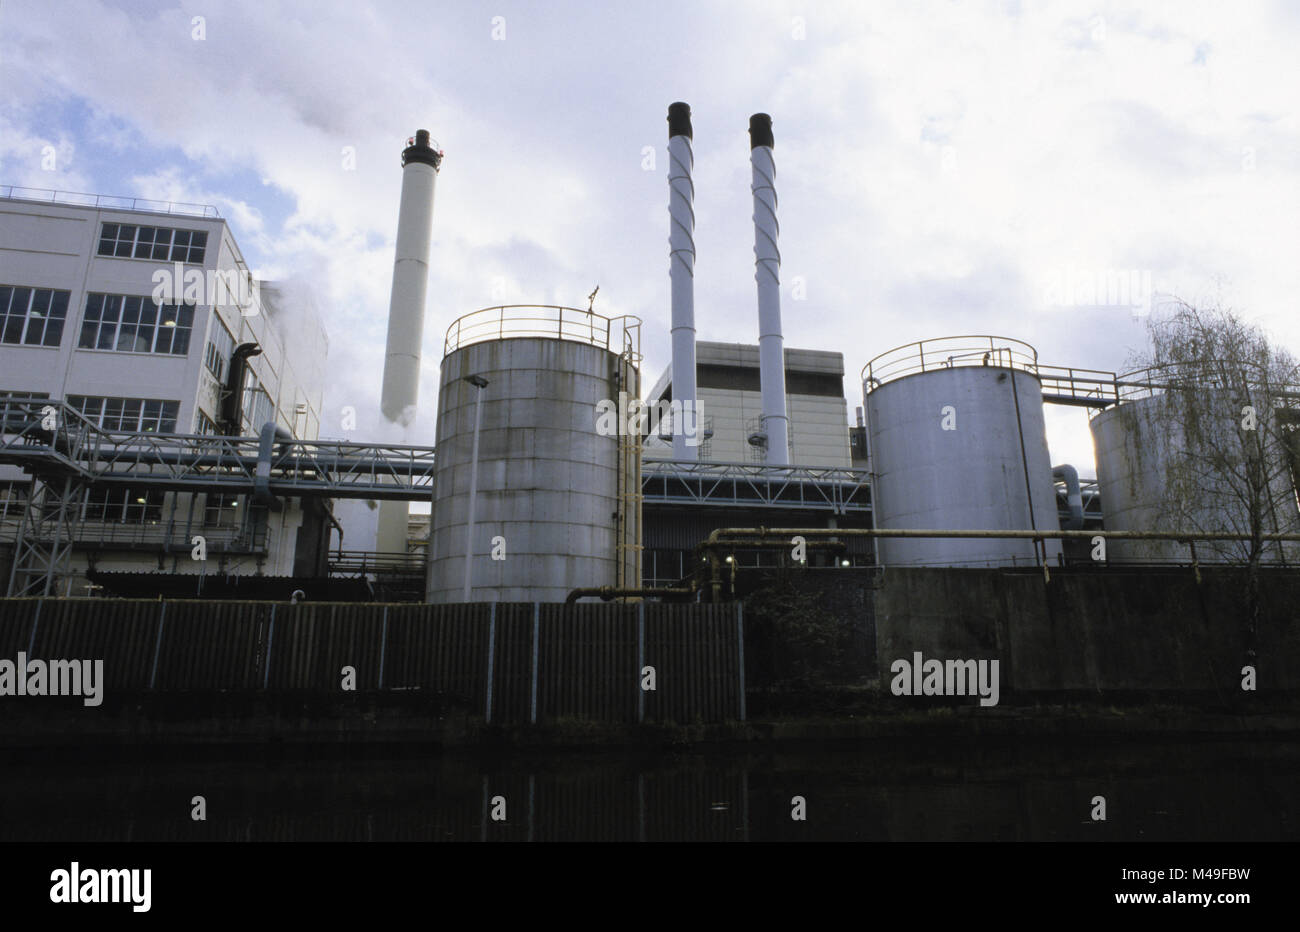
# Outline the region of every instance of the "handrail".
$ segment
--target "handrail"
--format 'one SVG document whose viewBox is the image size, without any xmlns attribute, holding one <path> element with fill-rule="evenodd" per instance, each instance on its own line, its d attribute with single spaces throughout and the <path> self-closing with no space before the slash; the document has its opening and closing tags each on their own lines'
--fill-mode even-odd
<svg viewBox="0 0 1300 932">
<path fill-rule="evenodd" d="M 607 317 L 592 311 L 557 305 L 514 304 L 492 306 L 465 314 L 449 325 L 444 342 L 444 356 L 467 346 L 487 341 L 523 338 L 550 338 L 592 345 L 618 353 L 633 352 L 633 365 L 640 365 L 639 343 L 640 318 L 633 315 Z"/>
<path fill-rule="evenodd" d="M 87 207 L 201 217 L 221 220 L 221 216 L 216 206 L 182 202 L 173 202 L 136 197 L 101 195 L 79 192 L 72 192 L 12 185 L 0 185 L 0 198 Z"/>
<path fill-rule="evenodd" d="M 1034 346 L 1013 338 L 993 335 L 959 335 L 907 343 L 878 355 L 864 366 L 860 374 L 866 394 L 888 382 L 912 374 L 961 366 L 996 366 L 1038 373 L 1037 353 Z"/>
</svg>

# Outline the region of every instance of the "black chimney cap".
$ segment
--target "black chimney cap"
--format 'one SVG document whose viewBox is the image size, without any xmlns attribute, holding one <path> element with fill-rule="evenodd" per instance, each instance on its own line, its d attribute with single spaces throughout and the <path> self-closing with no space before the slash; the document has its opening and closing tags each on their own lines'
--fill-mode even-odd
<svg viewBox="0 0 1300 932">
<path fill-rule="evenodd" d="M 670 105 L 668 110 L 669 138 L 676 136 L 684 136 L 688 138 L 693 138 L 691 119 L 691 111 L 689 105 L 683 102 L 675 102 Z"/>
<path fill-rule="evenodd" d="M 751 140 L 751 149 L 762 146 L 774 147 L 774 141 L 771 117 L 765 113 L 758 113 L 750 116 L 749 129 Z"/>
<path fill-rule="evenodd" d="M 419 129 L 413 140 L 408 140 L 408 146 L 402 151 L 401 163 L 404 168 L 411 161 L 430 165 L 437 171 L 442 160 L 442 154 L 431 147 L 430 140 L 430 135 L 427 130 Z"/>
</svg>

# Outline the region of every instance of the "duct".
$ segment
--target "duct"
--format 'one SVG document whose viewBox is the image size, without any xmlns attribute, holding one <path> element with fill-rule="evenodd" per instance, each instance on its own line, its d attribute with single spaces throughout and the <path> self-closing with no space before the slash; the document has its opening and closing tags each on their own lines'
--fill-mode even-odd
<svg viewBox="0 0 1300 932">
<path fill-rule="evenodd" d="M 1084 524 L 1083 506 L 1079 479 L 1077 471 L 1072 465 L 1063 464 L 1052 467 L 1052 474 L 1053 480 L 1062 480 L 1066 483 L 1067 497 L 1067 503 L 1070 515 L 1064 529 L 1069 530 L 1078 530 L 1083 528 Z"/>
<path fill-rule="evenodd" d="M 289 432 L 271 422 L 266 422 L 260 432 L 258 461 L 255 469 L 253 498 L 256 504 L 264 506 L 277 513 L 283 510 L 283 503 L 270 491 L 270 477 L 275 440 L 288 441 L 293 439 Z"/>
<path fill-rule="evenodd" d="M 673 439 L 673 459 L 695 461 L 698 456 L 698 442 L 689 444 L 685 426 L 690 423 L 693 431 L 698 431 L 697 389 L 693 276 L 695 260 L 693 197 L 693 136 L 690 107 L 684 102 L 675 102 L 668 107 L 669 153 L 670 274 L 671 302 L 672 400 L 681 404 L 680 423 L 674 424 Z"/>
<path fill-rule="evenodd" d="M 247 359 L 261 354 L 262 350 L 259 344 L 252 342 L 238 345 L 232 354 L 225 388 L 222 399 L 218 430 L 224 436 L 242 436 L 243 383 L 247 369 Z"/>
<path fill-rule="evenodd" d="M 788 417 L 786 408 L 784 354 L 780 309 L 779 251 L 778 247 L 779 227 L 776 216 L 777 200 L 774 185 L 773 139 L 770 115 L 759 113 L 750 117 L 752 184 L 755 232 L 755 275 L 758 293 L 760 376 L 764 430 L 766 437 L 766 462 L 770 465 L 789 465 Z"/>
</svg>

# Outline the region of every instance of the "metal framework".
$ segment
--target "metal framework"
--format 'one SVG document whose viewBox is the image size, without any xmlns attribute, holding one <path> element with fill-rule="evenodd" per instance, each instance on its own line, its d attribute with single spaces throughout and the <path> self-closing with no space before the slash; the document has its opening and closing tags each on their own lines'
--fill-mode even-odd
<svg viewBox="0 0 1300 932">
<path fill-rule="evenodd" d="M 63 402 L 40 399 L 7 398 L 0 403 L 0 464 L 16 465 L 37 478 L 66 475 L 95 486 L 114 485 L 174 491 L 254 493 L 260 438 L 103 431 Z M 433 491 L 434 447 L 312 440 L 277 439 L 269 460 L 269 489 L 273 494 L 309 497 L 422 500 Z"/>
<path fill-rule="evenodd" d="M 642 463 L 642 489 L 646 504 L 682 504 L 759 507 L 825 511 L 837 514 L 868 513 L 871 509 L 869 472 L 864 469 L 847 467 L 771 466 L 764 464 L 684 461 L 645 459 Z"/>
<path fill-rule="evenodd" d="M 74 543 L 87 538 L 80 524 L 81 509 L 91 488 L 124 488 L 176 492 L 308 497 L 418 500 L 428 499 L 433 487 L 434 451 L 432 447 L 363 444 L 344 441 L 303 441 L 285 437 L 266 444 L 259 438 L 222 437 L 102 430 L 64 402 L 34 397 L 11 396 L 0 401 L 0 464 L 18 466 L 33 478 L 32 490 L 25 503 L 15 540 L 14 560 L 8 581 L 9 595 L 50 595 L 56 579 L 66 574 Z M 175 543 L 173 521 L 159 532 L 166 547 Z M 251 551 L 255 541 L 244 540 L 238 550 Z"/>
</svg>

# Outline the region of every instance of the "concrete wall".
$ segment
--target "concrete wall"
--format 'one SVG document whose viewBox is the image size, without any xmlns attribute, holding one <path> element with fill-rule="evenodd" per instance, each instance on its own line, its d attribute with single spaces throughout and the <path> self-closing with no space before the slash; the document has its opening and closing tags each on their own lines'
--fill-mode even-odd
<svg viewBox="0 0 1300 932">
<path fill-rule="evenodd" d="M 1047 585 L 1039 573 L 970 569 L 899 568 L 885 571 L 873 593 L 881 689 L 888 691 L 890 663 L 920 650 L 926 659 L 999 659 L 1003 697 L 1013 692 L 1212 691 L 1240 699 L 1241 670 L 1246 649 L 1242 611 L 1244 580 L 1239 569 L 1203 568 L 1199 587 L 1191 571 L 1072 573 L 1056 569 Z M 1295 606 L 1300 603 L 1300 572 L 1271 571 L 1264 578 L 1264 616 L 1259 628 L 1256 664 L 1260 691 L 1300 690 L 1300 633 Z"/>
</svg>

